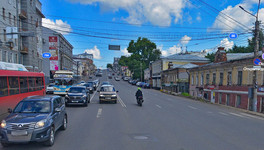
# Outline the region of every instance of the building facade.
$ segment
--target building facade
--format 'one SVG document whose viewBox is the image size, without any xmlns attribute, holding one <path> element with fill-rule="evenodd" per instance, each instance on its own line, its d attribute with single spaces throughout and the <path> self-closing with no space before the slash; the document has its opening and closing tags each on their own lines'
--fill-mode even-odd
<svg viewBox="0 0 264 150">
<path fill-rule="evenodd" d="M 215 58 L 216 62 L 212 63 L 193 68 L 189 70 L 190 74 L 190 95 L 202 98 L 212 102 L 213 103 L 218 103 L 224 105 L 245 109 L 249 110 L 253 110 L 253 105 L 257 106 L 257 111 L 264 113 L 264 71 L 257 71 L 257 85 L 258 83 L 257 103 L 253 104 L 252 87 L 253 89 L 253 72 L 254 68 L 253 61 L 254 57 L 253 52 L 249 55 L 242 54 L 240 58 L 229 60 L 226 58 L 226 54 L 223 51 L 219 50 Z"/>
<path fill-rule="evenodd" d="M 73 56 L 75 58 L 86 58 L 92 60 L 93 60 L 93 54 L 83 53 L 82 54 L 78 54 Z"/>
<path fill-rule="evenodd" d="M 42 44 L 43 53 L 51 53 L 52 57 L 57 59 L 43 58 L 43 71 L 45 74 L 45 78 L 50 78 L 50 73 L 54 74 L 56 70 L 68 70 L 73 71 L 73 54 L 72 56 L 73 47 L 62 34 L 48 28 L 44 27 L 42 27 L 42 32 L 46 34 L 43 34 L 42 36 L 42 40 L 43 46 Z M 56 37 L 57 41 L 56 48 L 54 48 L 58 51 L 55 53 L 51 52 L 50 47 L 50 42 L 49 42 L 51 37 Z M 56 62 L 55 67 L 54 66 L 53 62 Z"/>
<path fill-rule="evenodd" d="M 12 34 L 12 31 L 15 32 L 18 32 L 18 24 L 19 26 L 18 17 L 18 9 L 19 5 L 16 2 L 16 1 L 5 0 L 1 0 L 0 10 L 1 8 L 0 17 L 0 61 L 12 63 L 19 63 L 19 59 L 20 53 L 18 47 L 18 35 L 16 34 Z"/>
</svg>

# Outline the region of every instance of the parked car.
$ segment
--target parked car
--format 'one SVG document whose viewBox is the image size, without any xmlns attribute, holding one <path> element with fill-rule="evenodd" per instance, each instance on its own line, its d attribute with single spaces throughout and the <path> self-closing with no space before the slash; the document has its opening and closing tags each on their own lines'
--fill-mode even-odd
<svg viewBox="0 0 264 150">
<path fill-rule="evenodd" d="M 92 83 L 86 83 L 82 86 L 85 86 L 87 90 L 88 90 L 90 94 L 92 94 L 94 90 L 93 85 Z"/>
<path fill-rule="evenodd" d="M 146 82 L 140 82 L 139 87 L 143 87 L 145 83 Z"/>
<path fill-rule="evenodd" d="M 129 77 L 123 77 L 125 78 L 122 80 L 127 81 L 129 80 Z"/>
<path fill-rule="evenodd" d="M 116 91 L 113 85 L 102 85 L 99 91 L 98 90 L 99 94 L 99 102 L 100 104 L 105 101 L 117 103 L 117 92 L 119 91 Z"/>
<path fill-rule="evenodd" d="M 133 80 L 132 83 L 132 85 L 136 85 L 138 81 L 137 80 Z"/>
<path fill-rule="evenodd" d="M 112 76 L 110 75 L 108 75 L 108 79 L 112 79 Z"/>
<path fill-rule="evenodd" d="M 55 138 L 55 132 L 60 128 L 66 131 L 68 121 L 67 118 L 67 113 L 65 107 L 64 102 L 60 96 L 46 95 L 48 96 L 31 96 L 26 98 L 19 102 L 13 110 L 10 108 L 8 109 L 9 115 L 1 122 L 0 131 L 1 138 L 0 139 L 2 146 L 4 147 L 8 146 L 13 143 L 41 142 L 42 142 L 46 145 L 51 146 L 54 144 Z"/>
<path fill-rule="evenodd" d="M 117 81 L 120 81 L 120 77 L 115 77 L 116 82 Z"/>
<path fill-rule="evenodd" d="M 142 82 L 137 82 L 136 85 L 137 86 L 139 87 L 141 83 Z"/>
<path fill-rule="evenodd" d="M 150 84 L 149 83 L 145 83 L 143 86 L 143 88 L 150 88 Z"/>
<path fill-rule="evenodd" d="M 89 92 L 86 88 L 85 86 L 72 86 L 69 90 L 65 97 L 65 102 L 66 106 L 69 106 L 70 104 L 75 105 L 80 105 L 80 104 L 84 106 L 88 106 L 88 103 L 90 103 L 90 96 Z"/>
<path fill-rule="evenodd" d="M 54 90 L 54 85 L 56 85 L 52 83 L 48 85 L 46 89 L 46 94 L 53 94 Z"/>
</svg>

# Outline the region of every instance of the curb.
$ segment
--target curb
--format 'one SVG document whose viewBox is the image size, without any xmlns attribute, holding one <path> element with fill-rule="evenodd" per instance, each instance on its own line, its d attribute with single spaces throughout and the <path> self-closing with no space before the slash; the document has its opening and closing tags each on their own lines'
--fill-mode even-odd
<svg viewBox="0 0 264 150">
<path fill-rule="evenodd" d="M 236 110 L 242 112 L 257 116 L 262 117 L 264 118 L 264 114 L 257 112 L 255 112 L 243 109 L 230 106 L 220 104 L 216 103 L 212 103 L 209 101 L 203 100 L 205 101 L 201 101 L 197 99 L 192 98 L 179 95 L 169 94 L 170 93 L 160 92 L 168 95 L 170 95 L 178 97 L 185 98 L 191 100 L 197 101 L 210 104 L 215 105 L 216 105 L 230 109 Z"/>
</svg>

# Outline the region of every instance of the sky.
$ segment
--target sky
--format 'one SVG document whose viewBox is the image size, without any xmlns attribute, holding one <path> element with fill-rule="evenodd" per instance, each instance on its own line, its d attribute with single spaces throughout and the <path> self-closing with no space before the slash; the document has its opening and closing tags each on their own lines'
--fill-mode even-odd
<svg viewBox="0 0 264 150">
<path fill-rule="evenodd" d="M 238 7 L 241 6 L 255 16 L 258 8 L 258 0 L 216 0 L 212 1 L 206 0 L 47 0 L 40 0 L 42 4 L 42 11 L 46 18 L 42 20 L 43 25 L 63 34 L 68 41 L 73 45 L 73 54 L 77 54 L 86 52 L 94 55 L 94 62 L 97 67 L 105 68 L 107 63 L 113 63 L 114 57 L 127 56 L 131 55 L 127 51 L 128 44 L 132 40 L 136 40 L 140 37 L 145 37 L 155 43 L 165 57 L 177 53 L 188 51 L 200 52 L 205 51 L 210 53 L 216 51 L 218 46 L 224 46 L 227 50 L 235 45 L 246 46 L 248 38 L 252 38 L 251 32 L 254 27 L 255 17 L 248 14 Z M 259 20 L 264 21 L 264 0 L 261 0 L 259 15 Z M 121 45 L 121 51 L 107 50 L 109 45 Z M 234 39 L 229 38 L 229 33 L 234 33 L 238 34 L 238 38 Z"/>
</svg>

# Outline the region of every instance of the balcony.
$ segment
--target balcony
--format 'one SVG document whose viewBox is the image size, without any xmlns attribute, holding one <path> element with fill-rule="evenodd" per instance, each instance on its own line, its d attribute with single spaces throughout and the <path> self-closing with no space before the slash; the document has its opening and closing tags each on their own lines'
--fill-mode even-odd
<svg viewBox="0 0 264 150">
<path fill-rule="evenodd" d="M 21 11 L 19 15 L 20 19 L 27 19 L 27 15 L 26 11 L 22 10 Z"/>
<path fill-rule="evenodd" d="M 23 46 L 20 52 L 20 53 L 24 54 L 28 54 L 28 47 L 24 46 Z"/>
</svg>

